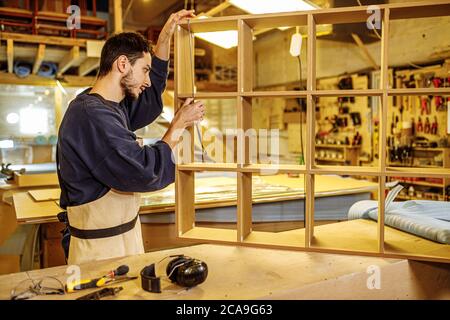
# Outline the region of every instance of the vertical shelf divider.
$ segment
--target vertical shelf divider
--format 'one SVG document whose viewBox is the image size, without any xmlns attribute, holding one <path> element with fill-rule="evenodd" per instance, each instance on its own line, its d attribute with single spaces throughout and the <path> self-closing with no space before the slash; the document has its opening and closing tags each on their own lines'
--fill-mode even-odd
<svg viewBox="0 0 450 320">
<path fill-rule="evenodd" d="M 377 229 L 378 251 L 380 253 L 384 253 L 384 229 L 385 207 L 385 197 L 386 199 L 385 191 L 386 189 L 385 184 L 387 180 L 386 177 L 386 146 L 388 99 L 389 80 L 388 65 L 388 54 L 389 50 L 388 46 L 389 40 L 389 15 L 390 13 L 389 8 L 385 8 L 383 13 L 382 24 L 381 55 L 381 77 L 380 86 L 382 90 L 381 113 L 380 121 L 379 150 L 379 160 L 380 158 L 379 167 L 380 171 L 378 192 L 379 192 Z"/>
<path fill-rule="evenodd" d="M 316 88 L 316 25 L 313 14 L 308 14 L 307 19 L 307 27 L 308 31 L 307 42 L 307 110 L 306 147 L 306 158 L 303 154 L 305 160 L 306 172 L 305 176 L 306 182 L 306 188 L 304 191 L 306 195 L 305 208 L 305 247 L 310 248 L 314 233 L 314 193 L 315 183 L 314 174 L 311 172 L 314 166 L 315 138 L 315 96 L 311 95 Z"/>
<path fill-rule="evenodd" d="M 192 47 L 190 49 L 189 37 L 193 37 L 188 31 L 178 25 L 175 34 L 175 52 L 174 71 L 175 78 L 174 80 L 175 92 L 174 107 L 176 112 L 183 102 L 177 97 L 182 93 L 192 94 L 195 90 L 192 86 L 194 74 L 194 67 L 193 62 L 189 61 L 194 53 L 194 39 L 191 39 Z M 175 177 L 175 211 L 177 235 L 180 236 L 192 229 L 195 225 L 195 175 L 194 171 L 181 171 L 176 168 Z M 194 156 L 194 144 L 193 127 L 186 129 L 189 135 L 185 134 L 183 138 L 190 138 L 189 144 L 183 142 L 183 146 L 189 145 L 188 150 L 175 149 L 177 163 L 183 163 L 181 159 L 187 158 L 187 163 L 193 162 Z M 183 151 L 183 156 L 180 155 Z"/>
<path fill-rule="evenodd" d="M 246 134 L 247 130 L 252 128 L 252 98 L 240 95 L 244 92 L 250 92 L 253 88 L 253 30 L 242 20 L 238 20 L 238 83 L 237 114 L 238 140 L 237 142 L 238 152 L 237 161 L 238 161 L 237 184 L 237 241 L 242 242 L 252 232 L 252 172 L 243 172 L 238 169 L 245 165 L 250 164 L 249 140 L 246 141 Z"/>
</svg>

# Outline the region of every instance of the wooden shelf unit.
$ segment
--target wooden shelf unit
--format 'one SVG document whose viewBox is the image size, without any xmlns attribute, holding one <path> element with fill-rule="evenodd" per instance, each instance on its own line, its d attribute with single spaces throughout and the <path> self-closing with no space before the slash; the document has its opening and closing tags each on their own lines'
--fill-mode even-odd
<svg viewBox="0 0 450 320">
<path fill-rule="evenodd" d="M 337 24 L 342 23 L 365 22 L 370 15 L 367 11 L 368 7 L 364 6 L 284 13 L 234 16 L 190 20 L 189 32 L 187 23 L 178 25 L 175 34 L 175 94 L 176 108 L 181 107 L 181 99 L 192 95 L 194 89 L 192 85 L 193 67 L 190 61 L 194 48 L 188 43 L 193 42 L 192 33 L 238 30 L 238 93 L 227 93 L 226 98 L 237 98 L 237 128 L 245 131 L 252 126 L 252 97 L 305 97 L 307 101 L 306 142 L 305 166 L 284 166 L 285 172 L 298 172 L 305 175 L 306 187 L 306 202 L 305 229 L 298 233 L 298 237 L 280 238 L 276 234 L 256 233 L 252 231 L 252 174 L 261 168 L 268 169 L 278 166 L 249 164 L 249 147 L 244 138 L 239 138 L 238 145 L 243 151 L 245 162 L 235 166 L 216 164 L 199 165 L 185 164 L 177 165 L 175 190 L 176 194 L 176 228 L 179 237 L 231 244 L 310 251 L 409 258 L 414 257 L 424 260 L 450 262 L 448 257 L 424 255 L 413 252 L 395 253 L 385 249 L 385 231 L 384 220 L 385 184 L 387 177 L 396 175 L 411 176 L 436 176 L 450 178 L 450 170 L 424 168 L 421 172 L 410 168 L 390 168 L 385 157 L 380 157 L 378 167 L 336 166 L 315 165 L 315 98 L 322 96 L 349 96 L 362 95 L 379 96 L 381 101 L 379 145 L 379 154 L 385 154 L 386 144 L 388 97 L 395 94 L 412 94 L 441 93 L 446 90 L 426 89 L 402 91 L 391 89 L 388 85 L 388 55 L 389 21 L 397 19 L 412 19 L 422 17 L 446 16 L 450 11 L 450 2 L 436 2 L 380 5 L 382 24 L 381 53 L 381 78 L 380 89 L 372 90 L 343 90 L 321 91 L 316 89 L 316 25 L 326 23 Z M 378 194 L 379 218 L 376 224 L 376 236 L 373 240 L 374 245 L 373 250 L 360 250 L 356 243 L 354 250 L 338 250 L 331 248 L 314 246 L 317 240 L 314 236 L 314 177 L 320 174 L 332 174 L 365 175 L 377 177 L 379 182 Z M 255 29 L 298 25 L 307 27 L 307 86 L 305 91 L 253 91 L 253 33 Z M 236 231 L 195 227 L 195 208 L 194 173 L 200 169 L 237 172 L 237 220 Z M 194 140 L 193 127 L 189 128 L 192 147 Z M 199 95 L 208 98 L 208 93 Z M 193 160 L 193 148 L 191 148 L 191 157 Z"/>
<path fill-rule="evenodd" d="M 415 189 L 415 196 L 406 196 L 402 195 L 399 199 L 406 200 L 414 200 L 412 199 L 420 200 L 424 199 L 429 200 L 449 200 L 445 190 L 450 184 L 450 178 L 443 176 L 433 177 L 442 179 L 442 183 L 432 183 L 424 181 L 418 181 L 406 179 L 399 179 L 402 184 L 406 185 L 406 189 L 408 189 L 410 185 L 428 188 L 440 189 L 440 192 L 435 194 L 432 198 L 428 197 L 434 193 L 420 188 L 419 195 Z M 414 169 L 410 166 L 402 165 L 397 165 L 394 163 L 390 163 L 391 166 L 397 168 L 410 168 L 413 170 L 422 171 L 425 169 L 431 169 L 438 170 L 437 172 L 450 172 L 450 148 L 433 148 L 413 147 L 413 153 L 418 152 L 432 154 L 430 155 L 442 154 L 442 165 L 420 165 L 414 166 Z M 398 178 L 396 177 L 390 179 L 393 180 Z"/>
<path fill-rule="evenodd" d="M 342 162 L 348 165 L 354 166 L 358 165 L 359 158 L 359 154 L 360 146 L 342 145 L 318 144 L 315 145 L 316 155 L 316 163 L 321 162 Z M 338 150 L 339 154 L 343 154 L 341 158 L 326 158 L 320 156 L 320 150 L 318 154 L 317 152 L 318 149 L 333 149 Z"/>
</svg>

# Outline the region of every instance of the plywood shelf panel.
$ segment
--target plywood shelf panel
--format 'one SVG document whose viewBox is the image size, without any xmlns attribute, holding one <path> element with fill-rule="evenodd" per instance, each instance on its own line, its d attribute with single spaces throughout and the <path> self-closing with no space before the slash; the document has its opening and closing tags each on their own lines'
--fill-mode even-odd
<svg viewBox="0 0 450 320">
<path fill-rule="evenodd" d="M 305 173 L 306 171 L 306 166 L 291 164 L 293 165 L 287 164 L 249 164 L 251 165 L 246 165 L 239 168 L 240 173 L 241 172 L 249 172 L 260 173 L 265 171 L 268 172 L 272 172 L 276 171 L 278 173 Z"/>
<path fill-rule="evenodd" d="M 386 176 L 396 176 L 401 175 L 404 177 L 421 177 L 446 178 L 450 178 L 450 169 L 446 168 L 434 168 L 412 167 L 408 167 L 404 168 L 400 167 L 387 167 L 386 172 Z"/>
<path fill-rule="evenodd" d="M 239 95 L 238 94 L 237 92 L 199 92 L 195 93 L 195 98 L 198 99 L 228 99 L 235 98 Z M 178 93 L 177 98 L 182 99 L 190 98 L 192 97 L 192 93 Z"/>
<path fill-rule="evenodd" d="M 311 171 L 312 173 L 317 174 L 329 174 L 352 175 L 361 175 L 378 176 L 382 174 L 377 167 L 366 167 L 346 166 L 342 166 L 316 165 Z"/>
<path fill-rule="evenodd" d="M 232 229 L 209 228 L 205 227 L 195 227 L 181 235 L 180 238 L 200 240 L 206 240 L 218 242 L 227 242 L 232 243 L 237 241 L 237 231 Z"/>
<path fill-rule="evenodd" d="M 237 171 L 238 167 L 236 163 L 191 163 L 187 164 L 181 164 L 177 165 L 177 169 L 183 171 Z"/>
<path fill-rule="evenodd" d="M 383 92 L 383 90 L 373 89 L 357 89 L 355 90 L 317 90 L 312 93 L 312 94 L 316 96 L 329 97 L 356 96 L 381 96 Z"/>
<path fill-rule="evenodd" d="M 240 95 L 244 97 L 257 98 L 265 98 L 263 97 L 272 98 L 278 98 L 276 97 L 285 98 L 289 98 L 306 97 L 308 93 L 307 91 L 295 91 L 291 90 L 293 91 L 262 91 L 242 92 Z"/>
<path fill-rule="evenodd" d="M 277 233 L 255 231 L 251 232 L 242 242 L 245 244 L 252 244 L 256 245 L 260 244 L 267 245 L 272 245 L 284 247 L 304 247 L 305 241 L 305 229 L 297 229 L 293 231 L 288 233 L 279 232 Z"/>
<path fill-rule="evenodd" d="M 417 95 L 441 95 L 450 94 L 450 87 L 446 88 L 424 88 L 402 89 L 388 89 L 388 92 L 387 90 L 389 96 L 401 96 L 408 95 L 412 96 Z"/>
</svg>

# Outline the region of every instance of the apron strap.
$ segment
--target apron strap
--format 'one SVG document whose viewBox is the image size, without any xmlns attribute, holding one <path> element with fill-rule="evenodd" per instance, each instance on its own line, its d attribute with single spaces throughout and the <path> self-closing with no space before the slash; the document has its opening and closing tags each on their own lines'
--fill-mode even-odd
<svg viewBox="0 0 450 320">
<path fill-rule="evenodd" d="M 134 219 L 124 224 L 113 227 L 101 229 L 94 229 L 84 230 L 73 227 L 69 225 L 70 232 L 71 236 L 82 239 L 95 239 L 111 237 L 119 235 L 127 232 L 131 230 L 135 227 L 136 222 L 139 217 L 138 213 Z"/>
</svg>

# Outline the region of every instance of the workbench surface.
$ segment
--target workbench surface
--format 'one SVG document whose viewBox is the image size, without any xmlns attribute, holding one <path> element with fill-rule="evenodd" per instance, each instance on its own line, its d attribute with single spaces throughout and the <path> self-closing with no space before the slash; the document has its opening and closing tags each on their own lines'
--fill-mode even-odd
<svg viewBox="0 0 450 320">
<path fill-rule="evenodd" d="M 114 299 L 227 299 L 289 298 L 291 293 L 304 288 L 308 288 L 318 294 L 311 286 L 329 280 L 335 281 L 350 275 L 358 275 L 353 284 L 354 289 L 347 292 L 329 292 L 325 294 L 330 298 L 353 296 L 360 291 L 370 294 L 371 290 L 367 290 L 368 267 L 375 265 L 382 268 L 406 262 L 403 260 L 315 253 L 297 252 L 257 248 L 215 245 L 198 245 L 182 248 L 151 252 L 141 255 L 89 263 L 81 265 L 81 275 L 82 279 L 99 277 L 123 264 L 129 265 L 129 276 L 138 275 L 143 267 L 156 262 L 167 256 L 177 254 L 184 254 L 206 262 L 209 270 L 207 280 L 202 284 L 189 290 L 185 290 L 165 280 L 161 282 L 162 293 L 158 294 L 144 291 L 141 287 L 141 279 L 115 284 L 124 288 Z M 51 268 L 0 276 L 0 299 L 9 299 L 11 290 L 21 281 L 28 278 L 37 279 L 47 276 L 54 276 L 64 282 L 70 274 L 66 274 L 67 266 Z M 40 296 L 36 298 L 55 299 L 73 299 L 99 289 L 97 288 L 59 296 Z"/>
</svg>

